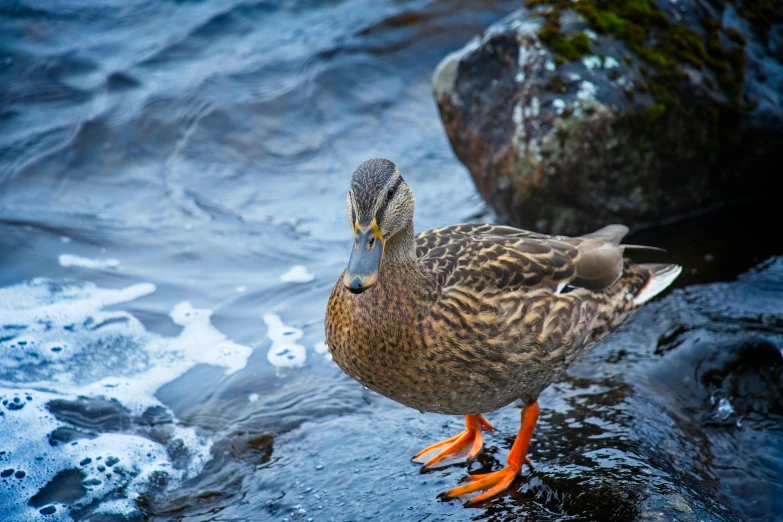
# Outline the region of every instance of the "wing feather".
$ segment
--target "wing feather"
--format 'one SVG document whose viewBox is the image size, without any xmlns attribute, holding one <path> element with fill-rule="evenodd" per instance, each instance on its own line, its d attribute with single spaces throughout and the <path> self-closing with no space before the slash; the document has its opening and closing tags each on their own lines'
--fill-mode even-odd
<svg viewBox="0 0 783 522">
<path fill-rule="evenodd" d="M 554 291 L 558 286 L 566 284 L 591 290 L 600 290 L 608 287 L 621 276 L 623 265 L 623 246 L 618 244 L 628 229 L 620 225 L 611 225 L 588 235 L 576 237 L 551 236 L 504 226 L 485 224 L 461 224 L 427 231 L 417 235 L 417 255 L 422 266 L 436 276 L 441 288 L 456 286 L 466 287 L 478 292 L 546 288 Z"/>
</svg>

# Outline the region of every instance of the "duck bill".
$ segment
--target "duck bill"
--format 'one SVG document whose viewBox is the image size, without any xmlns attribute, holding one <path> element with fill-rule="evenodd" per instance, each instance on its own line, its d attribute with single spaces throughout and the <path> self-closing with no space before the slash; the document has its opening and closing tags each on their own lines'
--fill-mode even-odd
<svg viewBox="0 0 783 522">
<path fill-rule="evenodd" d="M 370 288 L 377 282 L 383 254 L 383 238 L 374 222 L 371 228 L 364 231 L 357 228 L 355 233 L 356 239 L 347 268 L 343 277 L 343 284 L 351 293 L 358 294 Z"/>
</svg>

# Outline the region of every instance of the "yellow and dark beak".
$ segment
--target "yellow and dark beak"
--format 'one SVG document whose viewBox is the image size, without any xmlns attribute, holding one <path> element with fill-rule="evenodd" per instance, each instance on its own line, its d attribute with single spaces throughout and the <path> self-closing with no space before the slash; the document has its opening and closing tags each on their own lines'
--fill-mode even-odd
<svg viewBox="0 0 783 522">
<path fill-rule="evenodd" d="M 384 241 L 375 219 L 370 226 L 366 229 L 361 229 L 357 223 L 354 227 L 355 241 L 351 256 L 345 273 L 343 277 L 343 285 L 354 294 L 359 294 L 371 287 L 377 282 L 383 254 Z"/>
</svg>

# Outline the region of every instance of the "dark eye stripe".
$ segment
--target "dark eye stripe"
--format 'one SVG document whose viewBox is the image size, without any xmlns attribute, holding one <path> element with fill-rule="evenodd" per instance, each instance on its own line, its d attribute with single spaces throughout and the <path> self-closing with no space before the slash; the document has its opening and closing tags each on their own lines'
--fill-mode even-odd
<svg viewBox="0 0 783 522">
<path fill-rule="evenodd" d="M 376 220 L 379 225 L 382 221 L 385 212 L 388 206 L 389 199 L 386 198 L 386 193 L 384 193 L 384 204 L 382 204 L 376 215 Z M 400 176 L 391 188 L 395 191 L 395 195 L 397 191 L 403 180 Z"/>
<path fill-rule="evenodd" d="M 357 218 L 356 215 L 357 210 L 356 209 L 356 201 L 353 192 L 349 192 L 351 214 L 350 218 L 351 222 L 351 227 L 355 223 Z"/>
</svg>

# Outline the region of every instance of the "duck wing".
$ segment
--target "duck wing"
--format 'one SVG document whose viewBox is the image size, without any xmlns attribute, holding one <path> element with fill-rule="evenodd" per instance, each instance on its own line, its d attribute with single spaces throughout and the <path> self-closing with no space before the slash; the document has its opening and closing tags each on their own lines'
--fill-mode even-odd
<svg viewBox="0 0 783 522">
<path fill-rule="evenodd" d="M 509 227 L 485 224 L 461 224 L 426 231 L 417 236 L 417 254 L 421 266 L 436 276 L 440 288 L 459 287 L 481 292 L 488 290 L 524 290 L 547 289 L 558 292 L 567 285 L 596 291 L 606 289 L 621 277 L 623 269 L 623 252 L 627 245 L 620 245 L 621 240 L 628 230 L 624 225 L 610 225 L 590 234 L 576 237 L 552 236 Z"/>
</svg>

